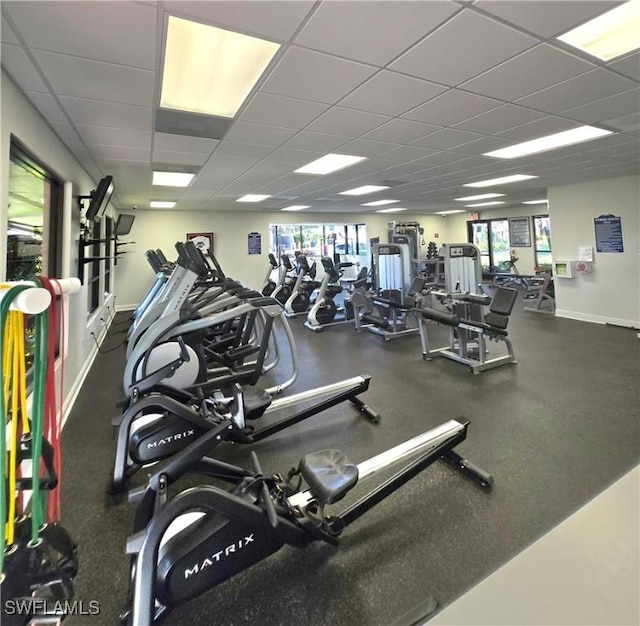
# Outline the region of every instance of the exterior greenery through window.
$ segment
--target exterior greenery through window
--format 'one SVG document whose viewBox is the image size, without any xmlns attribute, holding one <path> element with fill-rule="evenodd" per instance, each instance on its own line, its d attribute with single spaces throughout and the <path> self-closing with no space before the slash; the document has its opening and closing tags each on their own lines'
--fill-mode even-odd
<svg viewBox="0 0 640 626">
<path fill-rule="evenodd" d="M 271 224 L 269 232 L 269 249 L 277 258 L 282 254 L 292 255 L 297 251 L 312 257 L 344 255 L 355 256 L 367 256 L 367 233 L 365 224 Z"/>
<path fill-rule="evenodd" d="M 533 216 L 535 239 L 535 260 L 536 268 L 547 269 L 551 269 L 552 265 L 551 242 L 551 230 L 550 219 L 548 215 Z"/>
<path fill-rule="evenodd" d="M 509 272 L 512 266 L 511 259 L 509 228 L 509 219 L 467 221 L 468 229 L 468 241 L 476 245 L 480 250 L 483 273 L 488 274 Z"/>
</svg>

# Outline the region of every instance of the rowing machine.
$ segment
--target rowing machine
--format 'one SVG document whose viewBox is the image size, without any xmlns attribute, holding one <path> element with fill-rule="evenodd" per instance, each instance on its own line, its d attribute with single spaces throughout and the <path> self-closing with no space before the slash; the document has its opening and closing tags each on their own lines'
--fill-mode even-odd
<svg viewBox="0 0 640 626">
<path fill-rule="evenodd" d="M 306 455 L 287 476 L 263 474 L 256 455 L 252 452 L 253 470 L 218 463 L 226 478 L 235 484 L 230 491 L 207 485 L 188 489 L 163 505 L 143 530 L 130 537 L 127 543 L 127 553 L 133 556 L 133 594 L 131 610 L 123 616 L 123 625 L 152 626 L 173 609 L 239 573 L 286 545 L 302 548 L 317 540 L 336 545 L 343 529 L 437 460 L 444 459 L 487 491 L 494 484 L 491 476 L 456 453 L 453 448 L 466 438 L 468 422 L 464 420 L 452 420 L 357 465 L 350 463 L 339 450 L 324 450 Z M 403 468 L 336 515 L 327 510 L 343 498 L 357 484 L 400 462 L 404 463 Z"/>
</svg>

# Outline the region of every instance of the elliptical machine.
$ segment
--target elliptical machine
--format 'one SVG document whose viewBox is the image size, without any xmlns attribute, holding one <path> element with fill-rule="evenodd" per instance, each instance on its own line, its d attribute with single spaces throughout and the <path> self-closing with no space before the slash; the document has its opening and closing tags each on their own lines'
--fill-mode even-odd
<svg viewBox="0 0 640 626">
<path fill-rule="evenodd" d="M 338 546 L 338 538 L 345 528 L 437 460 L 442 459 L 486 490 L 490 490 L 494 481 L 492 476 L 460 456 L 453 448 L 466 439 L 469 422 L 461 419 L 447 422 L 357 465 L 351 462 L 337 449 L 328 449 L 305 455 L 297 467 L 286 474 L 264 474 L 256 455 L 252 452 L 252 469 L 212 460 L 211 467 L 220 479 L 231 484 L 230 491 L 208 485 L 187 489 L 171 500 L 166 501 L 167 476 L 160 475 L 144 496 L 147 501 L 164 501 L 149 519 L 138 516 L 137 527 L 142 529 L 127 540 L 127 553 L 132 556 L 133 597 L 130 611 L 122 616 L 122 623 L 132 626 L 150 626 L 157 623 L 173 609 L 239 573 L 287 545 L 303 548 L 316 540 Z M 397 463 L 405 464 L 398 472 L 339 513 L 330 513 L 329 509 L 362 481 L 383 471 Z M 213 431 L 192 445 L 204 452 L 214 443 L 219 432 Z M 242 405 L 238 404 L 234 420 L 242 416 Z"/>
<path fill-rule="evenodd" d="M 308 310 L 311 300 L 312 293 L 320 286 L 319 282 L 315 280 L 316 272 L 316 266 L 314 261 L 311 265 L 306 256 L 302 254 L 298 254 L 296 259 L 297 267 L 297 277 L 291 293 L 285 304 L 285 310 L 284 312 L 287 317 L 294 317 L 303 314 Z"/>
<path fill-rule="evenodd" d="M 311 330 L 318 332 L 329 326 L 354 320 L 353 308 L 350 299 L 343 298 L 342 307 L 335 302 L 336 295 L 345 293 L 340 283 L 343 268 L 352 266 L 352 263 L 339 263 L 339 270 L 330 256 L 323 256 L 321 261 L 325 273 L 320 284 L 315 302 L 309 311 L 304 325 Z"/>
<path fill-rule="evenodd" d="M 281 265 L 272 253 L 268 253 L 269 266 L 260 291 L 266 297 L 271 296 L 277 287 L 284 279 L 286 272 L 281 270 L 278 277 L 278 281 L 276 283 L 271 277 L 274 270 L 278 269 Z"/>
</svg>

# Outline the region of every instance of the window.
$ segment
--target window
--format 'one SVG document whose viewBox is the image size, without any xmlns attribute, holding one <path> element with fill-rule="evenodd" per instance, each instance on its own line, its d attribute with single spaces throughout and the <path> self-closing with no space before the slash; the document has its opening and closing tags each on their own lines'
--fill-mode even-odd
<svg viewBox="0 0 640 626">
<path fill-rule="evenodd" d="M 468 240 L 480 249 L 483 272 L 487 274 L 508 272 L 512 269 L 510 246 L 509 225 L 508 219 L 498 219 L 496 220 L 480 220 L 467 222 L 468 226 Z"/>
<path fill-rule="evenodd" d="M 270 226 L 270 251 L 277 256 L 284 254 L 293 255 L 297 250 L 311 257 L 344 255 L 353 256 L 364 256 L 368 255 L 366 224 L 276 224 Z"/>
<path fill-rule="evenodd" d="M 536 268 L 547 269 L 551 269 L 552 265 L 551 242 L 551 232 L 550 219 L 548 215 L 533 216 L 535 239 L 535 260 Z"/>
<path fill-rule="evenodd" d="M 90 251 L 90 255 L 94 260 L 87 261 L 88 271 L 88 278 L 87 282 L 89 293 L 88 312 L 91 313 L 97 309 L 100 305 L 100 273 L 101 261 L 99 258 L 101 255 L 101 232 L 102 222 L 95 222 L 92 226 L 91 243 L 88 247 Z"/>
<path fill-rule="evenodd" d="M 24 148 L 16 139 L 12 137 L 10 148 L 8 207 L 7 216 L 7 260 L 6 281 L 22 280 L 37 275 L 56 277 L 61 275 L 62 184 L 59 179 Z"/>
<path fill-rule="evenodd" d="M 104 286 L 105 296 L 111 293 L 111 273 L 113 262 L 112 257 L 114 253 L 115 246 L 112 240 L 114 223 L 111 217 L 107 216 L 105 219 L 105 257 Z"/>
</svg>

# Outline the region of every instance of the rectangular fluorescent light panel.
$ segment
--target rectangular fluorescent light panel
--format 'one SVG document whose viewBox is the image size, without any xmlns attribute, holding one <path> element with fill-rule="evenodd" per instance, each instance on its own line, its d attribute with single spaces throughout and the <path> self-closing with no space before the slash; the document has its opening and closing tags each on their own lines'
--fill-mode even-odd
<svg viewBox="0 0 640 626">
<path fill-rule="evenodd" d="M 529 201 L 525 201 L 522 203 L 528 205 L 547 204 L 548 202 L 548 200 L 544 199 L 545 200 L 537 200 Z"/>
<path fill-rule="evenodd" d="M 380 200 L 367 203 L 360 205 L 363 206 L 381 206 L 394 203 L 399 202 L 398 200 L 394 200 L 388 199 L 390 200 Z"/>
<path fill-rule="evenodd" d="M 436 214 L 441 215 L 447 215 L 461 213 L 465 213 L 465 211 L 461 209 L 457 210 L 453 210 L 441 211 L 437 211 Z"/>
<path fill-rule="evenodd" d="M 485 187 L 522 181 L 534 178 L 537 178 L 537 176 L 529 175 L 520 175 L 518 174 L 504 177 L 471 183 L 463 184 L 464 187 Z"/>
<path fill-rule="evenodd" d="M 485 193 L 487 194 L 482 194 L 463 197 L 453 199 L 456 201 L 470 201 L 486 199 L 500 197 L 502 197 L 506 194 L 496 193 Z"/>
<path fill-rule="evenodd" d="M 505 204 L 505 202 L 501 201 L 488 201 L 490 202 L 477 203 L 465 205 L 467 207 L 480 207 L 493 206 Z"/>
<path fill-rule="evenodd" d="M 270 195 L 252 194 L 247 194 L 242 197 L 237 199 L 236 202 L 259 202 L 264 200 L 270 197 Z"/>
<path fill-rule="evenodd" d="M 371 193 L 377 192 L 389 188 L 388 186 L 370 185 L 366 185 L 360 187 L 347 190 L 343 192 L 339 192 L 339 195 L 350 195 L 354 196 L 365 195 Z"/>
<path fill-rule="evenodd" d="M 169 209 L 174 207 L 176 203 L 177 202 L 163 201 L 151 201 L 150 204 L 150 208 L 160 208 Z"/>
<path fill-rule="evenodd" d="M 230 118 L 234 116 L 280 47 L 278 44 L 242 34 L 175 17 L 169 15 L 160 101 L 162 107 Z"/>
<path fill-rule="evenodd" d="M 640 0 L 631 0 L 615 8 L 558 37 L 562 41 L 604 61 L 608 61 L 640 47 Z"/>
<path fill-rule="evenodd" d="M 396 207 L 393 208 L 383 209 L 376 211 L 376 213 L 393 213 L 405 211 L 407 210 L 406 208 Z"/>
<path fill-rule="evenodd" d="M 152 184 L 158 186 L 164 186 L 187 187 L 195 176 L 193 173 L 169 172 L 154 171 L 153 174 Z"/>
<path fill-rule="evenodd" d="M 501 149 L 486 153 L 482 156 L 510 159 L 543 152 L 595 139 L 612 133 L 613 132 L 587 125 L 524 142 Z"/>
<path fill-rule="evenodd" d="M 294 171 L 294 173 L 305 174 L 325 175 L 339 170 L 355 164 L 366 159 L 366 157 L 330 153 Z"/>
<path fill-rule="evenodd" d="M 282 211 L 298 211 L 310 208 L 311 205 L 290 205 L 292 206 L 285 207 L 280 210 Z"/>
</svg>

